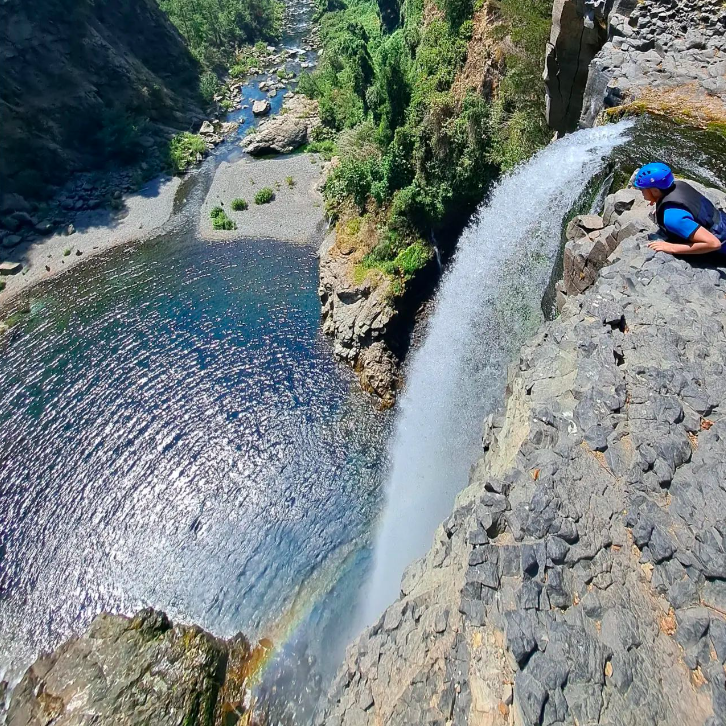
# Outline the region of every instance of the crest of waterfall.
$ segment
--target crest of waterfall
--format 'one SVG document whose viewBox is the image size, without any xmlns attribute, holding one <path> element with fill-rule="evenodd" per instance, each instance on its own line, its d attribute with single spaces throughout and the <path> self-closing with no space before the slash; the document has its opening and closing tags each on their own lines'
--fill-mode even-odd
<svg viewBox="0 0 726 726">
<path fill-rule="evenodd" d="M 451 509 L 456 494 L 467 485 L 468 471 L 479 454 L 483 419 L 501 403 L 508 363 L 514 358 L 523 342 L 542 321 L 540 304 L 560 247 L 562 222 L 589 182 L 599 172 L 611 151 L 626 140 L 627 122 L 593 129 L 583 130 L 556 141 L 499 181 L 460 238 L 457 253 L 442 280 L 423 344 L 415 353 L 408 372 L 407 387 L 400 399 L 394 434 L 389 452 L 391 462 L 386 491 L 387 501 L 376 539 L 373 570 L 362 608 L 362 625 L 370 624 L 398 595 L 400 579 L 405 567 L 429 549 L 436 527 Z"/>
</svg>

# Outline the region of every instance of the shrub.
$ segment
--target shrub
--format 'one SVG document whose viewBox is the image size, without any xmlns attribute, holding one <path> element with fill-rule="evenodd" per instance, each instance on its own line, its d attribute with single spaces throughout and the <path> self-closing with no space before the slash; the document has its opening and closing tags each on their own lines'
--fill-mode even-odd
<svg viewBox="0 0 726 726">
<path fill-rule="evenodd" d="M 169 154 L 170 162 L 174 172 L 180 172 L 185 170 L 195 162 L 198 154 L 204 154 L 207 150 L 207 146 L 205 140 L 199 135 L 187 132 L 183 132 L 173 137 L 170 143 L 169 150 Z"/>
<path fill-rule="evenodd" d="M 199 82 L 199 90 L 202 97 L 207 103 L 211 102 L 221 86 L 217 77 L 214 73 L 208 71 L 203 74 L 202 75 Z"/>
<path fill-rule="evenodd" d="M 236 223 L 228 217 L 222 207 L 217 206 L 212 209 L 210 213 L 210 216 L 212 220 L 212 225 L 215 230 L 232 230 L 236 229 Z"/>
<path fill-rule="evenodd" d="M 247 201 L 241 198 L 234 198 L 231 203 L 231 207 L 233 211 L 243 211 L 248 209 L 248 205 Z"/>
<path fill-rule="evenodd" d="M 294 187 L 296 183 L 293 177 L 291 176 L 287 176 L 285 180 L 289 188 L 293 188 Z"/>
<path fill-rule="evenodd" d="M 274 198 L 274 192 L 272 188 L 268 187 L 264 187 L 256 193 L 254 198 L 255 204 L 260 205 L 265 204 L 271 202 Z"/>
<path fill-rule="evenodd" d="M 311 153 L 320 153 L 325 160 L 330 160 L 336 151 L 335 143 L 331 140 L 324 139 L 319 141 L 312 141 L 307 145 L 306 150 Z"/>
<path fill-rule="evenodd" d="M 63 252 L 63 256 L 70 256 L 71 252 L 71 248 L 65 248 Z"/>
</svg>

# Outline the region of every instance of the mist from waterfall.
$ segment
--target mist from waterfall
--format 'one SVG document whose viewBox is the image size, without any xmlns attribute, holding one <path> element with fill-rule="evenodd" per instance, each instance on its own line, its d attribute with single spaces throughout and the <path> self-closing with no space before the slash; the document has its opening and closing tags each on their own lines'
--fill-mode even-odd
<svg viewBox="0 0 726 726">
<path fill-rule="evenodd" d="M 502 179 L 496 186 L 461 236 L 455 257 L 441 283 L 423 344 L 415 353 L 409 365 L 406 388 L 400 399 L 394 434 L 389 447 L 390 468 L 386 490 L 387 501 L 376 539 L 372 574 L 361 608 L 361 625 L 370 625 L 399 594 L 400 579 L 406 566 L 429 550 L 435 529 L 451 509 L 455 496 L 466 486 L 470 467 L 479 456 L 483 419 L 502 402 L 507 364 L 515 358 L 522 343 L 542 321 L 541 301 L 559 251 L 563 219 L 604 164 L 611 151 L 626 140 L 627 122 L 581 131 L 553 143 Z"/>
</svg>

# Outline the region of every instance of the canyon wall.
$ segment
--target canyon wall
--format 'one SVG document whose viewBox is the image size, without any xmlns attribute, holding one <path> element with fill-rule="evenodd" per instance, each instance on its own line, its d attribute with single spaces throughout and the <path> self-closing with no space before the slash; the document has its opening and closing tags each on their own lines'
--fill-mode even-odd
<svg viewBox="0 0 726 726">
<path fill-rule="evenodd" d="M 703 125 L 726 122 L 726 62 L 722 55 L 726 50 L 726 7 L 717 0 L 555 0 L 552 31 L 546 59 L 545 78 L 547 89 L 548 122 L 559 132 L 571 131 L 578 126 L 590 126 L 596 123 L 602 111 L 624 105 L 638 112 L 647 111 Z"/>
<path fill-rule="evenodd" d="M 153 0 L 135 0 L 119 3 L 108 0 L 41 0 L 30 3 L 19 0 L 5 0 L 0 18 L 0 122 L 3 132 L 0 138 L 0 189 L 33 196 L 47 192 L 47 184 L 60 184 L 71 171 L 92 168 L 104 163 L 109 155 L 125 155 L 130 129 L 139 129 L 133 140 L 144 148 L 154 147 L 156 137 L 165 138 L 175 130 L 189 128 L 192 120 L 201 117 L 197 104 L 198 69 L 179 34 Z"/>
</svg>

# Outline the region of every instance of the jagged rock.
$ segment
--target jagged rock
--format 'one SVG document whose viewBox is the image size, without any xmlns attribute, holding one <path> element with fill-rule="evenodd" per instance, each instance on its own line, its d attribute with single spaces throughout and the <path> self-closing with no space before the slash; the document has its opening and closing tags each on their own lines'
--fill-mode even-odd
<svg viewBox="0 0 726 726">
<path fill-rule="evenodd" d="M 576 127 L 582 107 L 583 96 L 588 76 L 589 65 L 606 40 L 601 22 L 603 14 L 603 3 L 596 0 L 555 0 L 553 8 L 553 22 L 545 61 L 546 111 L 549 126 L 559 132 L 570 131 Z"/>
<path fill-rule="evenodd" d="M 389 294 L 390 281 L 385 277 L 372 275 L 359 282 L 352 281 L 351 276 L 353 267 L 344 251 L 336 245 L 335 233 L 330 233 L 319 249 L 320 269 L 319 296 L 321 300 L 323 324 L 323 331 L 333 337 L 335 356 L 351 364 L 358 374 L 364 388 L 380 398 L 386 406 L 393 402 L 398 363 L 383 342 L 396 313 Z"/>
<path fill-rule="evenodd" d="M 458 496 L 454 512 L 437 532 L 433 549 L 410 570 L 388 623 L 398 621 L 398 614 L 415 608 L 417 621 L 403 619 L 393 631 L 374 625 L 349 650 L 346 665 L 319 724 L 355 724 L 364 685 L 373 695 L 366 723 L 406 724 L 417 723 L 546 723 L 715 724 L 726 703 L 722 663 L 726 660 L 726 548 L 722 535 L 726 512 L 726 425 L 715 413 L 707 420 L 690 406 L 717 412 L 726 405 L 726 260 L 690 261 L 651 251 L 641 234 L 623 238 L 589 289 L 568 298 L 561 315 L 525 346 L 510 373 L 504 414 L 487 427 L 487 451 L 472 471 L 469 487 Z M 637 196 L 630 192 L 611 196 L 605 205 L 613 228 L 627 229 L 640 214 Z M 451 614 L 445 629 L 433 627 L 443 610 Z"/>
<path fill-rule="evenodd" d="M 563 278 L 558 297 L 558 309 L 562 309 L 568 295 L 577 295 L 588 289 L 595 281 L 599 272 L 606 264 L 609 257 L 624 239 L 636 237 L 641 240 L 661 238 L 652 214 L 652 207 L 647 204 L 639 190 L 629 188 L 620 190 L 606 198 L 602 218 L 595 215 L 576 216 L 568 225 L 566 235 L 568 240 L 565 246 L 563 261 Z M 726 209 L 726 194 L 691 181 L 692 185 L 707 196 L 720 208 Z M 595 447 L 602 450 L 602 441 L 600 436 Z"/>
<path fill-rule="evenodd" d="M 4 214 L 6 213 L 18 211 L 23 212 L 30 212 L 31 210 L 29 203 L 21 195 L 13 193 L 5 193 L 0 201 L 0 213 Z"/>
<path fill-rule="evenodd" d="M 214 126 L 212 124 L 209 120 L 205 120 L 199 130 L 199 134 L 204 136 L 205 135 L 213 135 L 215 132 Z"/>
<path fill-rule="evenodd" d="M 250 655 L 249 643 L 241 635 L 230 641 L 220 640 L 199 628 L 172 624 L 164 613 L 147 608 L 133 618 L 104 614 L 97 616 L 84 634 L 69 640 L 51 654 L 41 656 L 28 670 L 13 692 L 7 720 L 8 726 L 40 726 L 52 723 L 58 726 L 79 726 L 93 723 L 99 726 L 139 726 L 152 723 L 158 726 L 168 726 L 191 723 L 207 726 L 235 723 L 245 712 L 246 683 L 238 677 Z M 222 712 L 235 716 L 234 721 L 222 720 Z"/>
<path fill-rule="evenodd" d="M 399 363 L 395 357 L 380 340 L 379 341 L 363 349 L 359 355 L 355 365 L 363 389 L 371 393 L 382 401 L 385 406 L 392 405 L 395 399 L 394 393 L 398 377 L 398 371 Z"/>
<path fill-rule="evenodd" d="M 704 126 L 712 122 L 723 123 L 726 118 L 726 70 L 714 60 L 725 50 L 726 9 L 715 0 L 625 0 L 605 3 L 595 0 L 564 0 L 564 4 L 589 9 L 599 27 L 600 48 L 590 63 L 590 46 L 586 44 L 584 51 L 576 54 L 580 64 L 572 66 L 572 58 L 567 58 L 563 67 L 557 64 L 557 47 L 579 49 L 579 25 L 572 25 L 557 38 L 557 45 L 548 52 L 548 95 L 552 97 L 553 120 L 557 120 L 558 101 L 562 98 L 572 101 L 567 107 L 569 130 L 577 124 L 576 107 L 581 99 L 579 125 L 590 126 L 598 121 L 603 110 L 638 100 L 641 106 L 667 116 L 675 109 L 688 107 L 694 124 Z M 571 86 L 567 85 L 567 69 L 574 70 L 578 81 Z M 589 63 L 587 82 L 582 87 L 582 70 Z M 588 37 L 587 23 L 583 23 L 584 32 L 583 39 Z M 552 64 L 556 72 L 549 72 Z"/>
</svg>

